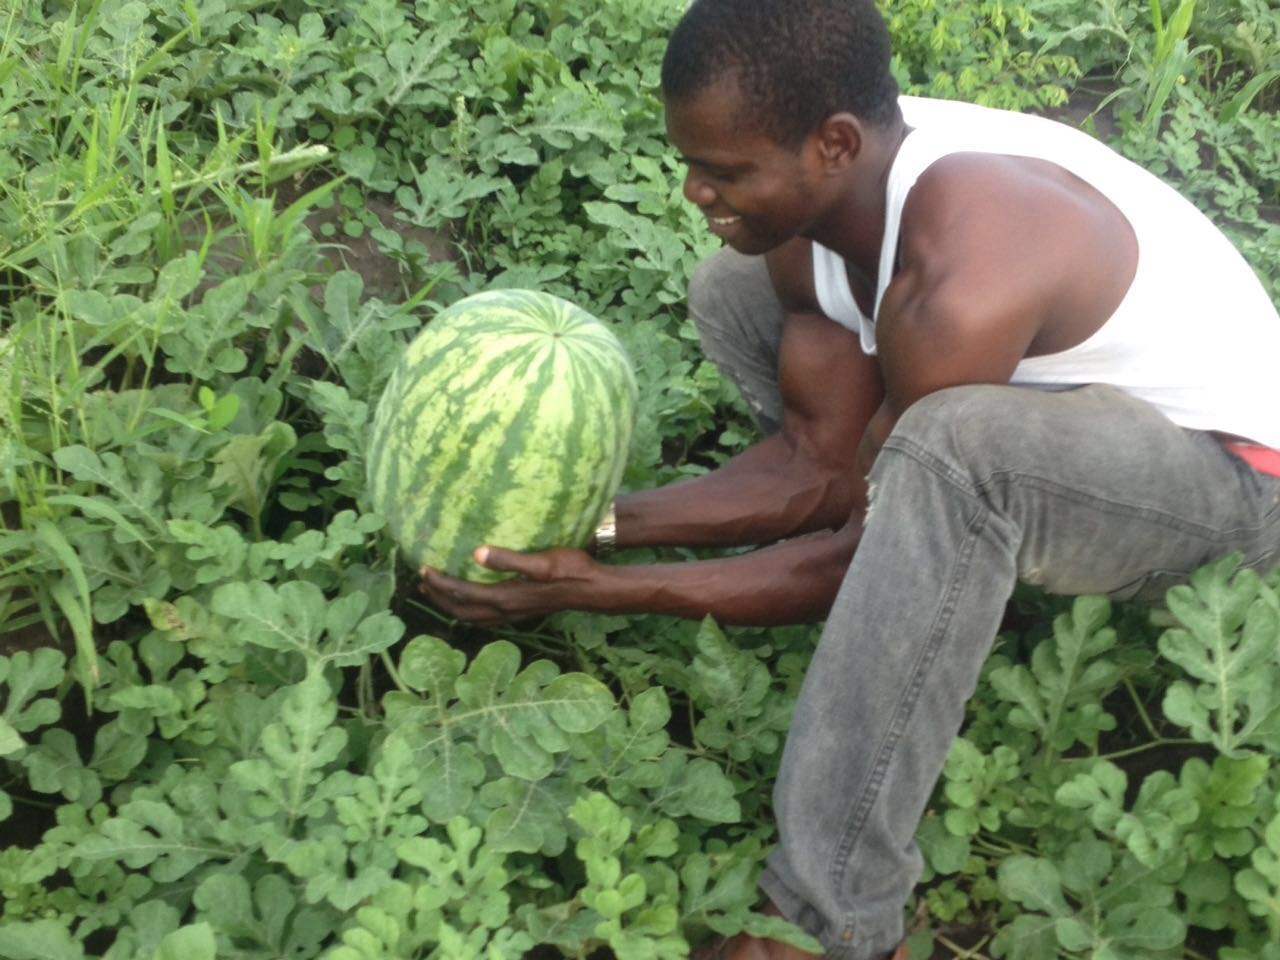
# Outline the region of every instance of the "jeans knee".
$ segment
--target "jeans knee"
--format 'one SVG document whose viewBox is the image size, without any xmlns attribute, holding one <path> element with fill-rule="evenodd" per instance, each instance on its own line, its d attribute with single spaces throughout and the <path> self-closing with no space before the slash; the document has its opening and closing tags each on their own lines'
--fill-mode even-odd
<svg viewBox="0 0 1280 960">
<path fill-rule="evenodd" d="M 688 297 L 690 312 L 700 329 L 710 326 L 743 334 L 755 339 L 774 340 L 780 332 L 783 315 L 764 256 L 747 256 L 726 247 L 702 261 L 695 269 L 690 279 Z"/>
<path fill-rule="evenodd" d="M 690 315 L 703 342 L 717 342 L 727 334 L 733 312 L 727 300 L 736 287 L 734 276 L 735 270 L 734 251 L 726 248 L 715 253 L 698 264 L 690 278 L 687 297 Z"/>
<path fill-rule="evenodd" d="M 688 288 L 688 304 L 695 321 L 701 325 L 701 318 L 716 313 L 716 302 L 723 294 L 727 272 L 726 251 L 721 250 L 700 262 L 691 275 Z"/>
</svg>

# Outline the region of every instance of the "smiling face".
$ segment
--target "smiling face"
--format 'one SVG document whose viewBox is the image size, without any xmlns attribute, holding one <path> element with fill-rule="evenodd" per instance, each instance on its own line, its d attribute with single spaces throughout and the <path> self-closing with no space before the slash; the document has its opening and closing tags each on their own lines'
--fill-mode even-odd
<svg viewBox="0 0 1280 960">
<path fill-rule="evenodd" d="M 784 146 L 739 119 L 746 115 L 736 82 L 724 78 L 683 99 L 666 103 L 667 133 L 687 164 L 683 194 L 706 214 L 710 230 L 735 249 L 745 254 L 761 254 L 808 230 L 821 212 L 824 182 L 821 153 L 812 135 L 795 148 Z"/>
</svg>

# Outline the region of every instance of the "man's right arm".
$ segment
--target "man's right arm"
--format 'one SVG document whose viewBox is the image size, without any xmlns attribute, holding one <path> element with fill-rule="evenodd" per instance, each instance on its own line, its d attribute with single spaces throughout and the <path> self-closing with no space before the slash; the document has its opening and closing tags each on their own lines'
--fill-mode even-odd
<svg viewBox="0 0 1280 960">
<path fill-rule="evenodd" d="M 779 385 L 783 403 L 783 428 L 704 476 L 620 497 L 617 506 L 617 546 L 727 547 L 763 544 L 817 530 L 838 528 L 865 507 L 865 479 L 854 466 L 857 446 L 868 423 L 884 396 L 876 362 L 862 352 L 857 335 L 819 314 L 813 290 L 809 241 L 795 240 L 768 256 L 771 277 L 786 313 L 779 355 Z"/>
</svg>

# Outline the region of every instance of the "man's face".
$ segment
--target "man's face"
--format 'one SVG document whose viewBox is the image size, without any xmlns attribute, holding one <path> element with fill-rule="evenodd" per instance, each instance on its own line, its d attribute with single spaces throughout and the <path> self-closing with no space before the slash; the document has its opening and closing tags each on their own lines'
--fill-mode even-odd
<svg viewBox="0 0 1280 960">
<path fill-rule="evenodd" d="M 706 214 L 710 230 L 742 254 L 763 254 L 805 230 L 817 212 L 813 189 L 818 186 L 812 148 L 808 140 L 795 150 L 781 145 L 758 130 L 735 121 L 744 114 L 736 82 L 731 79 L 719 80 L 688 99 L 666 103 L 667 133 L 687 164 L 683 194 Z"/>
</svg>

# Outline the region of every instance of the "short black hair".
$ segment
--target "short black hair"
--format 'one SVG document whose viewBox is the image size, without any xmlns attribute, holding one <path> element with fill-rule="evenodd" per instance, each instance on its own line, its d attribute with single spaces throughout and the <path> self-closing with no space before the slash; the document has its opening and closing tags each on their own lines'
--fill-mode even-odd
<svg viewBox="0 0 1280 960">
<path fill-rule="evenodd" d="M 884 126 L 896 119 L 898 87 L 890 69 L 890 39 L 886 25 L 873 0 L 695 0 L 671 34 L 663 61 L 661 78 L 663 95 L 668 102 L 688 99 L 727 74 L 735 78 L 751 115 L 739 118 L 784 145 L 796 147 L 825 117 L 846 110 L 873 124 Z"/>
</svg>

